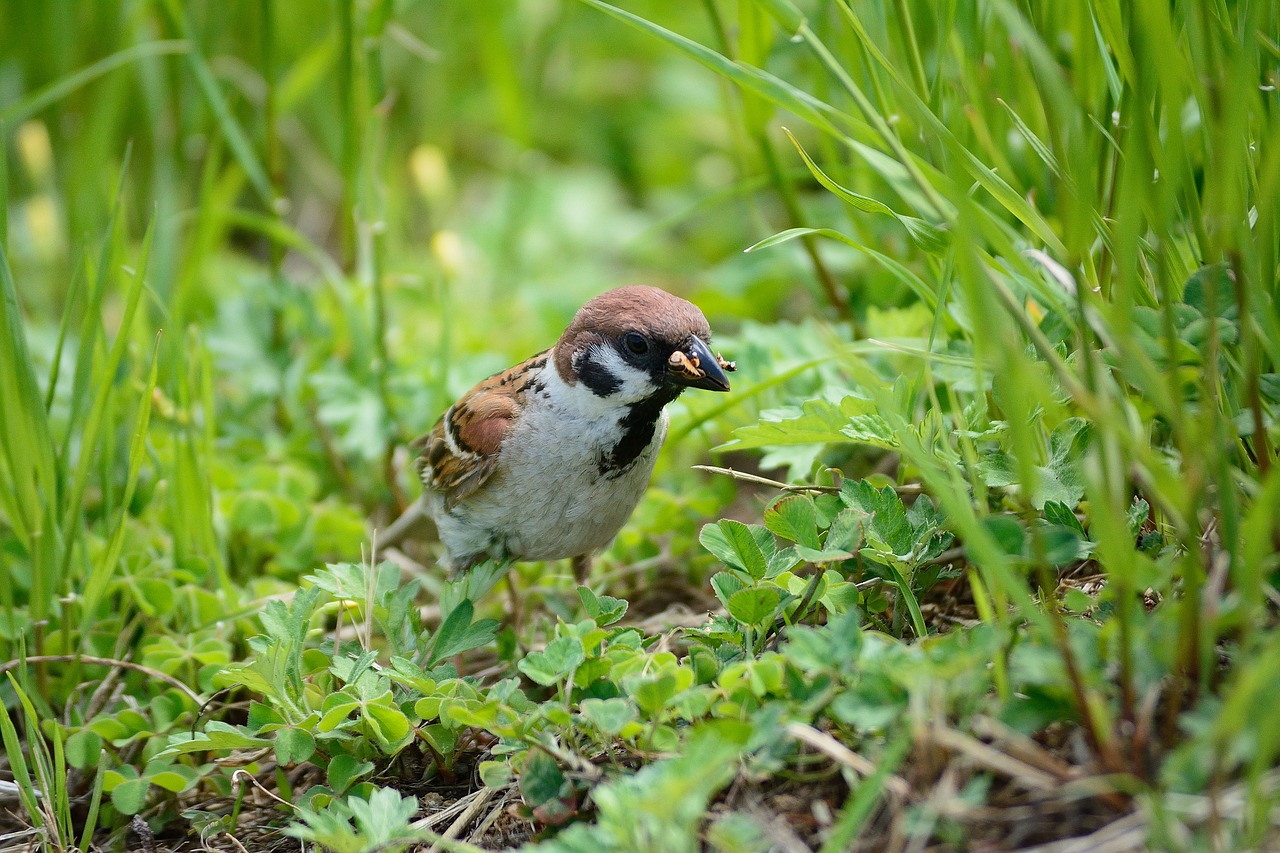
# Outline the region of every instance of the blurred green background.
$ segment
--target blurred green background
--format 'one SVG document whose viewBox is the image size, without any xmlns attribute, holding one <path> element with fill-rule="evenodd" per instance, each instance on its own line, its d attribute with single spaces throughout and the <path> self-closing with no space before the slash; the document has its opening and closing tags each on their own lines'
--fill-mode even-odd
<svg viewBox="0 0 1280 853">
<path fill-rule="evenodd" d="M 375 255 L 392 301 L 408 310 L 437 300 L 444 280 L 458 303 L 450 314 L 469 321 L 476 306 L 515 321 L 549 300 L 562 313 L 606 286 L 643 279 L 713 299 L 712 314 L 772 317 L 801 288 L 781 258 L 745 259 L 739 252 L 782 221 L 759 182 L 764 169 L 725 118 L 726 89 L 704 70 L 655 41 L 578 4 L 457 2 L 298 4 L 235 0 L 225 3 L 137 3 L 13 2 L 2 7 L 0 98 L 9 144 L 13 268 L 34 313 L 57 317 L 82 245 L 106 225 L 126 149 L 133 148 L 126 186 L 124 234 L 138 238 L 154 208 L 159 222 L 152 259 L 157 304 L 175 303 L 186 319 L 200 319 L 253 275 L 282 269 L 291 286 L 318 288 L 325 272 L 295 253 L 279 264 L 268 237 L 277 220 L 342 270 L 366 277 Z M 675 12 L 656 2 L 665 22 L 697 38 L 708 38 L 709 15 L 695 3 Z M 395 324 L 397 349 L 407 353 L 438 336 L 419 322 Z M 540 343 L 547 330 L 516 322 L 513 332 Z"/>
<path fill-rule="evenodd" d="M 724 83 L 659 42 L 579 4 L 553 2 L 287 3 L 235 0 L 228 2 L 9 2 L 0 7 L 0 100 L 9 164 L 9 255 L 42 375 L 47 375 L 58 320 L 68 308 L 72 330 L 84 315 L 73 289 L 96 262 L 119 192 L 120 218 L 111 238 L 119 255 L 133 256 L 151 217 L 156 219 L 139 342 L 164 329 L 159 387 L 169 394 L 192 352 L 191 328 L 211 351 L 224 429 L 248 442 L 307 441 L 337 487 L 366 505 L 385 503 L 386 451 L 426 429 L 446 404 L 478 378 L 549 344 L 582 301 L 612 286 L 645 281 L 697 301 L 720 334 L 737 332 L 743 320 L 810 317 L 823 298 L 804 253 L 793 246 L 747 256 L 742 249 L 791 223 L 765 154 L 735 127 L 736 97 Z M 723 21 L 700 5 L 633 4 L 696 39 L 710 39 Z M 851 263 L 843 247 L 825 249 L 828 267 Z M 331 440 L 290 428 L 308 420 L 329 431 Z M 119 314 L 124 289 L 106 288 L 104 302 Z"/>
</svg>

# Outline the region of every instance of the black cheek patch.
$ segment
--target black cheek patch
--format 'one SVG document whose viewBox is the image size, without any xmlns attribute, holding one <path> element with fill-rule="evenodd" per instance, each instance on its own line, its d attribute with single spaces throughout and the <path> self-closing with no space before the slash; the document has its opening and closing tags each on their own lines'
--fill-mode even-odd
<svg viewBox="0 0 1280 853">
<path fill-rule="evenodd" d="M 587 352 L 580 358 L 576 367 L 579 379 L 597 396 L 602 398 L 611 396 L 622 388 L 622 380 L 592 358 L 591 353 Z"/>
</svg>

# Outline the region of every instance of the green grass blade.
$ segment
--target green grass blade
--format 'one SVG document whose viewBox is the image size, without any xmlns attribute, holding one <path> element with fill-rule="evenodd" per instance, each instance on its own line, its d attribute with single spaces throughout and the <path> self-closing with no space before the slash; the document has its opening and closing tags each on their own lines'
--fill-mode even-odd
<svg viewBox="0 0 1280 853">
<path fill-rule="evenodd" d="M 66 780 L 65 769 L 57 760 L 57 755 L 51 754 L 43 736 L 39 715 L 31 699 L 29 690 L 23 688 L 11 673 L 6 673 L 22 708 L 29 752 L 30 768 L 41 796 L 39 800 L 45 825 L 50 832 L 56 833 L 55 838 L 62 838 L 58 804 L 66 799 Z"/>
<path fill-rule="evenodd" d="M 1062 172 L 1057 160 L 1049 147 L 1030 127 L 1022 118 L 1004 99 L 998 98 L 997 101 L 1004 109 L 1018 131 L 1049 169 L 1054 176 L 1061 178 Z"/>
<path fill-rule="evenodd" d="M 908 733 L 899 735 L 887 745 L 874 772 L 856 785 L 850 785 L 851 790 L 829 834 L 820 849 L 821 853 L 838 853 L 852 848 L 859 832 L 871 816 L 875 805 L 885 796 L 891 776 L 910 751 L 913 741 Z"/>
<path fill-rule="evenodd" d="M 347 284 L 341 269 L 324 249 L 288 223 L 274 216 L 237 208 L 225 211 L 223 215 L 226 222 L 260 234 L 281 246 L 295 250 L 314 265 L 335 295 L 345 299 Z"/>
<path fill-rule="evenodd" d="M 1052 227 L 1030 203 L 959 141 L 946 123 L 920 99 L 909 82 L 902 77 L 861 23 L 845 1 L 839 5 L 845 13 L 845 17 L 867 51 L 890 77 L 912 111 L 960 160 L 971 177 L 979 183 L 997 202 L 1025 225 L 1058 257 L 1066 256 L 1066 249 Z"/>
<path fill-rule="evenodd" d="M 0 399 L 5 400 L 5 415 L 0 420 L 0 474 L 6 482 L 0 482 L 0 504 L 20 543 L 31 554 L 32 571 L 29 613 L 32 624 L 47 618 L 52 597 L 56 593 L 55 575 L 59 540 L 57 525 L 51 522 L 58 487 L 57 466 L 49 423 L 34 371 L 14 282 L 6 253 L 0 247 Z M 4 594 L 6 608 L 13 604 L 13 578 L 0 579 L 7 588 Z"/>
<path fill-rule="evenodd" d="M 81 263 L 76 268 L 67 297 L 68 310 L 64 310 L 59 323 L 58 333 L 50 366 L 50 374 L 45 399 L 45 410 L 51 410 L 55 397 L 58 383 L 60 376 L 60 368 L 72 312 L 68 309 L 78 300 L 84 281 L 84 268 Z"/>
<path fill-rule="evenodd" d="M 188 65 L 209 107 L 216 117 L 219 129 L 240 166 L 254 189 L 268 208 L 274 208 L 275 198 L 266 170 L 256 154 L 248 137 L 233 114 L 208 62 L 201 52 L 193 47 L 185 53 Z M 194 45 L 191 24 L 183 4 L 178 0 L 166 0 L 164 7 L 173 25 L 188 42 Z"/>
<path fill-rule="evenodd" d="M 926 305 L 933 309 L 937 307 L 939 301 L 937 296 L 925 281 L 904 264 L 891 257 L 869 247 L 840 232 L 826 228 L 793 228 L 775 234 L 747 248 L 744 252 L 752 252 L 778 245 L 805 235 L 819 236 L 843 243 L 866 254 L 877 261 L 895 277 L 917 294 Z"/>
<path fill-rule="evenodd" d="M 201 410 L 203 428 L 189 424 L 175 432 L 169 461 L 173 484 L 167 503 L 173 537 L 175 563 L 193 569 L 200 567 L 216 576 L 219 586 L 235 601 L 235 588 L 229 576 L 213 523 L 212 477 L 217 410 L 214 395 L 214 369 L 210 355 L 201 338 L 198 329 L 190 328 L 185 338 L 186 346 L 177 350 L 182 362 L 175 368 L 177 387 L 176 391 L 178 406 L 185 411 Z"/>
<path fill-rule="evenodd" d="M 153 352 L 148 380 L 140 397 L 128 458 L 128 473 L 116 524 L 105 551 L 93 567 L 83 590 L 82 621 L 82 638 L 87 639 L 96 616 L 97 607 L 117 566 L 124 543 L 130 515 L 130 506 L 137 484 L 143 461 L 147 458 L 147 442 L 153 395 L 157 382 L 160 346 L 158 335 Z"/>
<path fill-rule="evenodd" d="M 102 372 L 104 378 L 95 394 L 81 437 L 81 452 L 70 478 L 67 503 L 64 509 L 61 528 L 67 536 L 76 527 L 90 476 L 90 468 L 94 460 L 109 406 L 115 391 L 115 384 L 111 379 L 117 375 L 130 339 L 133 322 L 145 288 L 145 281 L 155 224 L 153 216 L 144 237 L 133 285 L 127 294 L 125 307 L 119 327 Z M 68 546 L 63 555 L 62 578 L 66 578 L 73 549 Z"/>
<path fill-rule="evenodd" d="M 45 826 L 45 819 L 22 747 L 16 728 L 4 704 L 0 702 L 0 742 L 3 742 L 11 773 L 18 790 L 19 798 L 33 827 L 39 828 Z M 12 688 L 19 697 L 26 698 L 12 673 L 6 673 Z"/>
<path fill-rule="evenodd" d="M 940 254 L 945 251 L 948 242 L 945 230 L 918 217 L 902 215 L 883 202 L 857 193 L 842 186 L 829 177 L 812 159 L 792 134 L 784 128 L 784 132 L 793 144 L 813 176 L 820 184 L 841 199 L 857 209 L 867 212 L 884 214 L 896 219 L 906 230 L 911 238 L 921 250 L 931 254 Z"/>
<path fill-rule="evenodd" d="M 707 47 L 629 12 L 598 0 L 581 1 L 658 38 L 722 76 L 740 86 L 793 113 L 826 132 L 840 138 L 851 135 L 863 142 L 874 141 L 875 136 L 866 124 L 777 77 L 756 67 L 734 61 Z"/>
<path fill-rule="evenodd" d="M 51 83 L 0 110 L 0 122 L 15 125 L 40 112 L 97 79 L 118 68 L 147 57 L 187 53 L 192 48 L 187 40 L 170 40 L 149 42 L 129 47 L 101 59 L 84 68 Z"/>
<path fill-rule="evenodd" d="M 0 249 L 8 250 L 8 218 L 9 196 L 8 156 L 7 143 L 0 145 Z M 0 118 L 0 141 L 8 140 L 7 123 Z"/>
<path fill-rule="evenodd" d="M 63 439 L 60 460 L 64 466 L 68 463 L 73 439 L 80 432 L 82 415 L 90 398 L 101 330 L 102 305 L 114 264 L 114 255 L 117 230 L 133 148 L 131 144 L 126 147 L 116 186 L 116 190 L 106 225 L 96 268 L 85 259 L 88 295 L 80 330 L 67 425 L 67 432 Z"/>
<path fill-rule="evenodd" d="M 105 773 L 110 764 L 110 759 L 107 751 L 103 749 L 100 753 L 91 794 L 89 806 L 85 815 L 79 848 L 82 851 L 90 851 L 92 839 L 98 828 L 98 819 L 102 796 L 103 792 Z"/>
<path fill-rule="evenodd" d="M 52 741 L 52 762 L 51 775 L 45 788 L 47 809 L 53 812 L 58 830 L 58 838 L 68 840 L 75 837 L 74 825 L 72 820 L 63 729 L 60 725 L 49 726 L 49 736 Z"/>
<path fill-rule="evenodd" d="M 897 567 L 887 563 L 883 565 L 892 577 L 893 581 L 899 592 L 899 604 L 905 604 L 909 614 L 915 635 L 919 638 L 924 638 L 928 636 L 927 627 L 917 599 L 912 590 L 909 583 Z"/>
</svg>

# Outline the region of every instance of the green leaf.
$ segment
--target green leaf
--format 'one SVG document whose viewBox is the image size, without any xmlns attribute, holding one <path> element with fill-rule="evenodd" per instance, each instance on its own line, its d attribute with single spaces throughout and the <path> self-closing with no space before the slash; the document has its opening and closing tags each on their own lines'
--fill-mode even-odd
<svg viewBox="0 0 1280 853">
<path fill-rule="evenodd" d="M 916 543 L 916 533 L 908 519 L 904 505 L 892 487 L 886 486 L 878 490 L 865 481 L 846 481 L 841 486 L 841 498 L 847 507 L 864 513 L 869 517 L 864 527 L 868 546 L 875 552 L 900 557 L 911 554 Z"/>
<path fill-rule="evenodd" d="M 1068 589 L 1065 594 L 1063 600 L 1064 607 L 1069 611 L 1075 613 L 1085 613 L 1091 610 L 1095 607 L 1096 603 L 1094 599 L 1079 589 L 1073 587 Z"/>
<path fill-rule="evenodd" d="M 579 707 L 583 716 L 599 730 L 610 735 L 618 735 L 627 724 L 637 720 L 638 715 L 634 706 L 624 698 L 616 697 L 607 699 L 589 698 L 582 701 Z"/>
<path fill-rule="evenodd" d="M 326 773 L 327 782 L 335 795 L 340 796 L 347 791 L 356 780 L 372 772 L 376 766 L 371 761 L 359 761 L 354 757 L 343 752 L 331 758 Z"/>
<path fill-rule="evenodd" d="M 1053 524 L 1070 528 L 1076 531 L 1081 538 L 1085 538 L 1086 534 L 1082 524 L 1070 507 L 1059 501 L 1047 501 L 1043 508 L 1045 520 Z"/>
<path fill-rule="evenodd" d="M 874 415 L 874 405 L 871 401 L 848 394 L 837 405 L 821 399 L 806 400 L 798 410 L 793 408 L 773 410 L 762 413 L 760 421 L 756 425 L 735 429 L 733 440 L 723 445 L 721 449 L 741 450 L 803 444 L 848 443 L 852 438 L 845 432 L 854 417 Z M 896 449 L 896 443 L 886 449 Z"/>
<path fill-rule="evenodd" d="M 299 728 L 290 727 L 277 731 L 275 739 L 275 753 L 279 764 L 283 766 L 304 762 L 309 760 L 315 752 L 316 747 L 315 740 L 311 733 Z"/>
<path fill-rule="evenodd" d="M 456 727 L 451 727 L 441 723 L 435 723 L 420 728 L 419 732 L 437 754 L 443 757 L 446 762 L 451 762 L 460 738 L 460 734 Z"/>
<path fill-rule="evenodd" d="M 415 796 L 402 796 L 393 788 L 381 788 L 372 792 L 366 800 L 359 798 L 348 798 L 347 803 L 357 828 L 366 841 L 367 849 L 380 850 L 388 847 L 397 839 L 414 839 L 418 836 L 409 826 L 409 822 L 417 812 L 418 802 Z"/>
<path fill-rule="evenodd" d="M 154 769 L 150 766 L 143 772 L 143 778 L 159 788 L 174 793 L 181 793 L 188 790 L 200 781 L 201 775 L 193 768 L 177 765 L 166 765 Z"/>
<path fill-rule="evenodd" d="M 1136 537 L 1140 533 L 1142 526 L 1146 523 L 1150 516 L 1150 507 L 1147 501 L 1141 498 L 1136 498 L 1127 511 L 1127 524 L 1131 535 Z"/>
<path fill-rule="evenodd" d="M 763 520 L 766 528 L 779 537 L 815 550 L 821 548 L 818 527 L 818 513 L 812 499 L 806 495 L 795 494 L 785 497 L 769 506 L 765 511 Z"/>
<path fill-rule="evenodd" d="M 83 729 L 69 736 L 65 744 L 65 751 L 67 760 L 70 765 L 78 769 L 83 769 L 97 765 L 103 746 L 103 740 L 100 735 L 89 729 Z"/>
<path fill-rule="evenodd" d="M 745 584 L 736 576 L 728 572 L 720 572 L 712 576 L 710 582 L 714 592 L 719 600 L 727 607 L 732 595 L 745 588 Z"/>
<path fill-rule="evenodd" d="M 327 696 L 322 705 L 322 715 L 318 723 L 317 730 L 322 733 L 333 731 L 343 724 L 353 713 L 361 707 L 361 701 L 345 691 Z"/>
<path fill-rule="evenodd" d="M 1089 547 L 1082 537 L 1074 528 L 1061 525 L 1046 525 L 1037 529 L 1045 562 L 1051 566 L 1061 566 L 1085 558 L 1089 552 Z"/>
<path fill-rule="evenodd" d="M 449 719 L 468 727 L 479 728 L 494 731 L 499 719 L 499 708 L 495 702 L 476 702 L 458 703 L 454 702 L 448 706 L 447 715 Z"/>
<path fill-rule="evenodd" d="M 759 821 L 747 813 L 737 811 L 719 814 L 705 831 L 711 849 L 723 851 L 751 851 L 771 849 L 767 836 Z"/>
<path fill-rule="evenodd" d="M 857 548 L 862 541 L 864 528 L 869 518 L 867 513 L 857 508 L 845 508 L 840 510 L 830 524 L 824 546 L 828 549 L 851 551 Z"/>
<path fill-rule="evenodd" d="M 1219 263 L 1202 267 L 1192 274 L 1184 288 L 1182 300 L 1200 311 L 1203 316 L 1235 320 L 1239 318 L 1239 309 L 1235 299 L 1234 276 L 1228 263 Z"/>
<path fill-rule="evenodd" d="M 1273 405 L 1280 405 L 1280 373 L 1263 373 L 1258 376 L 1258 381 L 1259 391 L 1262 398 Z"/>
<path fill-rule="evenodd" d="M 535 808 L 558 801 L 571 793 L 572 787 L 554 759 L 541 749 L 530 748 L 520 773 L 519 786 L 522 801 L 531 808 Z"/>
<path fill-rule="evenodd" d="M 829 548 L 812 549 L 802 546 L 795 546 L 795 553 L 804 561 L 817 564 L 839 562 L 853 558 L 854 554 L 852 550 Z"/>
<path fill-rule="evenodd" d="M 900 447 L 901 443 L 895 430 L 884 417 L 878 414 L 851 415 L 848 423 L 841 431 L 848 439 L 856 443 L 884 449 L 892 449 Z"/>
<path fill-rule="evenodd" d="M 272 739 L 252 736 L 239 728 L 219 721 L 211 721 L 205 725 L 205 730 L 193 735 L 187 732 L 181 732 L 170 736 L 169 745 L 158 755 L 167 756 L 201 751 L 258 749 L 275 746 Z"/>
<path fill-rule="evenodd" d="M 384 701 L 370 703 L 365 706 L 364 713 L 368 729 L 372 731 L 379 745 L 385 753 L 392 754 L 404 745 L 407 738 L 411 737 L 411 726 L 406 716 L 391 700 L 391 696 L 388 692 Z"/>
<path fill-rule="evenodd" d="M 703 526 L 699 539 L 704 547 L 728 566 L 740 569 L 758 581 L 768 573 L 768 557 L 776 553 L 776 546 L 770 533 L 766 528 L 754 525 L 747 525 L 735 520 L 723 520 Z"/>
<path fill-rule="evenodd" d="M 905 712 L 907 703 L 904 691 L 883 673 L 874 673 L 862 677 L 855 688 L 843 691 L 835 697 L 830 706 L 830 710 L 834 718 L 861 731 L 877 731 L 889 726 Z"/>
<path fill-rule="evenodd" d="M 612 624 L 624 616 L 628 608 L 628 601 L 610 596 L 598 596 L 591 590 L 584 586 L 578 586 L 577 591 L 587 616 L 602 627 Z"/>
<path fill-rule="evenodd" d="M 266 726 L 279 726 L 286 723 L 285 718 L 273 707 L 253 699 L 250 703 L 247 720 L 246 728 L 256 734 L 262 732 Z"/>
<path fill-rule="evenodd" d="M 1024 526 L 1016 517 L 1008 515 L 996 515 L 982 519 L 982 524 L 993 537 L 1001 550 L 1004 554 L 1015 557 L 1022 557 L 1026 552 L 1026 532 Z"/>
<path fill-rule="evenodd" d="M 804 561 L 797 553 L 797 549 L 801 546 L 790 546 L 768 556 L 767 567 L 764 579 L 773 579 L 783 572 L 791 570 Z"/>
<path fill-rule="evenodd" d="M 115 786 L 110 793 L 112 804 L 121 814 L 128 815 L 137 814 L 145 805 L 146 797 L 150 784 L 147 779 L 130 779 Z"/>
<path fill-rule="evenodd" d="M 585 660 L 585 653 L 581 640 L 573 636 L 563 636 L 555 639 L 548 643 L 542 652 L 532 652 L 519 662 L 518 669 L 537 683 L 548 686 L 561 680 Z"/>
<path fill-rule="evenodd" d="M 436 680 L 430 677 L 416 664 L 408 659 L 392 655 L 391 662 L 391 669 L 385 672 L 393 682 L 411 688 L 421 694 L 431 694 L 437 686 Z"/>
<path fill-rule="evenodd" d="M 661 714 L 677 691 L 677 681 L 674 673 L 669 671 L 656 675 L 643 675 L 630 677 L 625 680 L 625 687 L 641 710 L 649 717 L 654 718 Z"/>
<path fill-rule="evenodd" d="M 728 603 L 729 614 L 742 623 L 753 626 L 763 625 L 775 615 L 782 593 L 775 587 L 745 588 L 732 595 Z"/>
<path fill-rule="evenodd" d="M 436 633 L 428 665 L 433 666 L 443 660 L 466 651 L 486 645 L 493 640 L 500 625 L 496 620 L 484 619 L 473 624 L 474 605 L 470 599 L 463 599 L 450 613 Z"/>
<path fill-rule="evenodd" d="M 1072 418 L 1065 420 L 1054 429 L 1050 437 L 1050 453 L 1049 468 L 1064 492 L 1061 502 L 1069 506 L 1077 506 L 1084 495 L 1085 483 L 1083 464 L 1087 457 L 1093 431 L 1090 423 L 1082 418 Z M 1042 507 L 1051 497 L 1046 493 L 1033 498 L 1033 506 Z"/>
<path fill-rule="evenodd" d="M 482 782 L 486 787 L 498 789 L 504 788 L 512 782 L 515 777 L 514 771 L 507 761 L 486 760 L 479 763 L 479 775 Z"/>
</svg>

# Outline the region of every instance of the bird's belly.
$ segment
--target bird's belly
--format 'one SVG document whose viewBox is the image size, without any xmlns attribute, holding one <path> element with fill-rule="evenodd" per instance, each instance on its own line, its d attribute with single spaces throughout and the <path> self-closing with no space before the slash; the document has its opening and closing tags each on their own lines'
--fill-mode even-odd
<svg viewBox="0 0 1280 853">
<path fill-rule="evenodd" d="M 501 505 L 521 507 L 520 516 L 512 522 L 509 518 L 505 534 L 505 550 L 512 557 L 524 560 L 552 560 L 593 553 L 605 547 L 631 515 L 647 484 L 652 468 L 651 460 L 640 460 L 619 478 L 604 482 L 598 477 L 574 476 L 565 472 L 549 472 L 543 482 L 497 483 Z"/>
<path fill-rule="evenodd" d="M 453 507 L 440 527 L 442 540 L 455 559 L 482 551 L 519 560 L 553 560 L 594 553 L 607 546 L 634 510 L 648 484 L 666 430 L 665 416 L 653 439 L 628 468 L 605 477 L 600 470 L 602 452 L 597 445 L 555 441 L 546 443 L 516 435 L 504 443 L 498 468 L 480 491 Z"/>
</svg>

